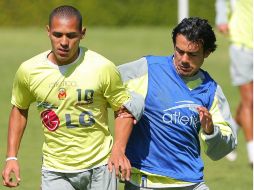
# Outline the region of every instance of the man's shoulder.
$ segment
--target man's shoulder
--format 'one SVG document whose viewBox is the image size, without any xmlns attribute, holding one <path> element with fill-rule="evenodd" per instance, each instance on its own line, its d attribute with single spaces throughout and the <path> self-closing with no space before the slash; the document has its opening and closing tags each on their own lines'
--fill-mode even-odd
<svg viewBox="0 0 254 190">
<path fill-rule="evenodd" d="M 143 58 L 140 58 L 136 60 L 124 63 L 117 66 L 119 68 L 117 69 L 128 68 L 132 68 L 136 70 L 142 65 L 146 65 L 147 63 L 147 61 L 145 57 L 141 57 Z"/>
<path fill-rule="evenodd" d="M 206 81 L 206 82 L 210 82 L 217 83 L 209 73 L 208 71 L 201 69 L 200 70 Z"/>
<path fill-rule="evenodd" d="M 147 62 L 150 64 L 160 64 L 167 63 L 171 61 L 172 61 L 172 56 L 166 56 L 152 55 L 148 55 L 147 57 L 146 55 Z"/>
<path fill-rule="evenodd" d="M 129 62 L 119 65 L 117 68 L 121 75 L 123 81 L 126 81 L 131 79 L 140 77 L 144 75 L 148 72 L 147 65 L 147 61 L 145 57 L 142 57 L 142 58 Z"/>
<path fill-rule="evenodd" d="M 50 50 L 46 50 L 48 51 L 45 51 L 34 56 L 27 60 L 22 63 L 22 65 L 25 65 L 23 66 L 27 65 L 32 66 L 33 64 L 37 64 L 42 62 L 47 61 L 47 56 L 50 52 Z"/>
<path fill-rule="evenodd" d="M 50 50 L 46 51 L 36 55 L 29 59 L 23 62 L 22 63 L 19 67 L 19 72 L 29 72 L 43 63 L 47 61 L 47 55 L 49 54 Z"/>
</svg>

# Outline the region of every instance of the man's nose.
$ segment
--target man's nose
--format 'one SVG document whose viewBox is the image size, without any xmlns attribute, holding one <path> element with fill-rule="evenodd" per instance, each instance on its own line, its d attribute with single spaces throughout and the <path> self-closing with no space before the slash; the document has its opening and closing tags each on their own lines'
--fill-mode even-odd
<svg viewBox="0 0 254 190">
<path fill-rule="evenodd" d="M 66 47 L 64 48 L 68 47 L 69 43 L 69 41 L 67 37 L 65 36 L 63 36 L 61 40 L 61 46 Z"/>
<path fill-rule="evenodd" d="M 184 53 L 182 56 L 181 62 L 182 61 L 183 63 L 187 63 L 189 59 L 189 57 L 187 53 Z"/>
</svg>

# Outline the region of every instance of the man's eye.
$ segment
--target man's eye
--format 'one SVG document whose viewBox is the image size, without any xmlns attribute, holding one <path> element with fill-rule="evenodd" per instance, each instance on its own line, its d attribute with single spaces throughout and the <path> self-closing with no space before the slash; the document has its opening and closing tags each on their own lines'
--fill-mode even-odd
<svg viewBox="0 0 254 190">
<path fill-rule="evenodd" d="M 53 36 L 59 38 L 63 35 L 60 33 L 53 33 Z"/>
<path fill-rule="evenodd" d="M 177 51 L 178 53 L 182 55 L 183 53 L 184 55 L 184 51 L 178 50 Z"/>
<path fill-rule="evenodd" d="M 66 36 L 70 39 L 76 38 L 78 35 L 76 34 L 67 34 Z"/>
<path fill-rule="evenodd" d="M 193 57 L 197 56 L 197 54 L 190 53 L 189 56 Z"/>
</svg>

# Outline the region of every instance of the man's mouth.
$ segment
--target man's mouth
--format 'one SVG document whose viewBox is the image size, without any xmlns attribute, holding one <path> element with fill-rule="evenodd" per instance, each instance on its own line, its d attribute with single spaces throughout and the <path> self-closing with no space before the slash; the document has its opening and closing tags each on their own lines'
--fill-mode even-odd
<svg viewBox="0 0 254 190">
<path fill-rule="evenodd" d="M 64 49 L 58 49 L 58 51 L 59 55 L 64 57 L 68 55 L 69 51 L 70 50 Z"/>
<path fill-rule="evenodd" d="M 188 67 L 180 65 L 179 67 L 180 69 L 181 70 L 185 72 L 187 72 L 191 71 L 191 67 L 187 66 Z"/>
</svg>

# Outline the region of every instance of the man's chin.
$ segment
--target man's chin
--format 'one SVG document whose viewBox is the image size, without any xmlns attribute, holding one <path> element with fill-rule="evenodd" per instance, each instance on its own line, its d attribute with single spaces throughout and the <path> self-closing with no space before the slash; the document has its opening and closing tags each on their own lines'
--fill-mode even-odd
<svg viewBox="0 0 254 190">
<path fill-rule="evenodd" d="M 179 74 L 183 77 L 191 77 L 192 75 L 192 73 L 190 72 L 180 71 Z"/>
<path fill-rule="evenodd" d="M 65 60 L 69 59 L 69 56 L 66 54 L 58 54 L 57 57 L 59 60 Z"/>
<path fill-rule="evenodd" d="M 69 59 L 67 58 L 66 58 L 61 57 L 57 59 L 58 65 L 65 65 L 70 63 Z"/>
<path fill-rule="evenodd" d="M 70 57 L 67 55 L 62 54 L 64 55 L 59 55 L 58 53 L 57 58 L 59 61 L 66 61 L 70 60 Z"/>
</svg>

